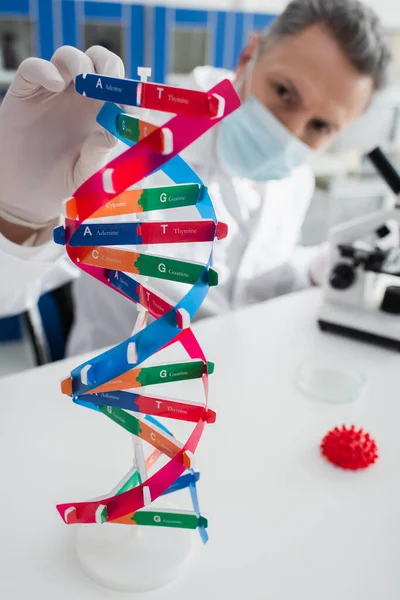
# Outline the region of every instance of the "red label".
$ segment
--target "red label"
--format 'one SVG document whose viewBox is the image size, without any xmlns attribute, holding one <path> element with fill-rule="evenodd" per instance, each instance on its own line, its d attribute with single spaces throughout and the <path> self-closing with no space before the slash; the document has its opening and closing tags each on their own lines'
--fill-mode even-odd
<svg viewBox="0 0 400 600">
<path fill-rule="evenodd" d="M 216 227 L 213 221 L 182 221 L 178 222 L 172 222 L 156 223 L 146 222 L 141 224 L 138 230 L 138 234 L 142 236 L 142 244 L 149 244 L 197 242 L 202 242 L 213 241 L 215 234 Z"/>
<path fill-rule="evenodd" d="M 143 286 L 139 285 L 138 287 L 139 303 L 145 308 L 150 311 L 152 315 L 158 318 L 162 316 L 172 309 L 173 307 L 160 297 Z"/>
<path fill-rule="evenodd" d="M 153 109 L 173 113 L 179 115 L 189 115 L 202 117 L 209 116 L 209 94 L 205 92 L 184 89 L 171 86 L 165 86 L 161 84 L 145 83 L 143 86 L 141 103 L 143 108 Z"/>
</svg>

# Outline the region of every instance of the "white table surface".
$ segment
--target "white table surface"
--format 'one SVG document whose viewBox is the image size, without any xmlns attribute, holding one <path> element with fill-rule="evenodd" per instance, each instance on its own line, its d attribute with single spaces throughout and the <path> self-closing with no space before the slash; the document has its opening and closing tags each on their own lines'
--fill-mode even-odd
<svg viewBox="0 0 400 600">
<path fill-rule="evenodd" d="M 318 332 L 316 318 L 320 298 L 317 290 L 277 300 L 216 319 L 198 323 L 195 329 L 209 359 L 217 364 L 211 383 L 211 406 L 218 411 L 218 423 L 208 427 L 197 454 L 196 465 L 203 472 L 199 487 L 201 506 L 210 519 L 210 541 L 187 574 L 168 587 L 134 597 L 143 600 L 295 600 L 398 600 L 400 596 L 399 542 L 400 538 L 400 436 L 399 357 L 396 353 Z M 124 431 L 103 417 L 74 404 L 59 392 L 59 380 L 80 362 L 75 358 L 0 380 L 0 599 L 9 600 L 37 599 L 44 600 L 110 600 L 131 596 L 102 588 L 82 574 L 73 553 L 74 527 L 64 525 L 55 509 L 56 502 L 83 500 L 107 491 L 129 467 L 131 441 Z M 341 406 L 314 401 L 302 395 L 294 385 L 295 368 L 307 357 L 338 356 L 368 375 L 369 389 L 364 400 Z M 343 423 L 363 426 L 377 438 L 381 459 L 366 472 L 349 473 L 333 468 L 319 456 L 319 442 L 329 428 Z"/>
</svg>

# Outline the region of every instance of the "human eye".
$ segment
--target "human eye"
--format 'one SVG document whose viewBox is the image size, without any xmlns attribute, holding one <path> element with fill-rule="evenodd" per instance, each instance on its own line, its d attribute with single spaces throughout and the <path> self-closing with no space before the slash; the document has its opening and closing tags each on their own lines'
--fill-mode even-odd
<svg viewBox="0 0 400 600">
<path fill-rule="evenodd" d="M 330 124 L 325 121 L 321 119 L 313 119 L 311 122 L 311 127 L 314 132 L 319 134 L 320 135 L 330 135 L 332 131 L 332 128 Z"/>
<path fill-rule="evenodd" d="M 273 89 L 275 93 L 278 98 L 286 103 L 289 103 L 293 98 L 292 94 L 288 86 L 283 83 L 277 82 L 273 82 L 272 85 Z"/>
</svg>

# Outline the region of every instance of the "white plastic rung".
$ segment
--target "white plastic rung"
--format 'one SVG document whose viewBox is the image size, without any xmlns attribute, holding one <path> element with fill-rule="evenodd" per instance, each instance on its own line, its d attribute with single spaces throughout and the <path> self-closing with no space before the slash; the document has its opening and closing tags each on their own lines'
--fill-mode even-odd
<svg viewBox="0 0 400 600">
<path fill-rule="evenodd" d="M 81 381 L 83 385 L 88 385 L 88 373 L 92 366 L 93 365 L 87 364 L 81 370 L 80 375 Z"/>
<path fill-rule="evenodd" d="M 152 71 L 153 70 L 149 67 L 145 67 L 141 66 L 142 67 L 138 67 L 137 72 L 139 77 L 142 82 L 147 82 L 148 78 L 151 77 Z"/>
<path fill-rule="evenodd" d="M 106 510 L 106 505 L 101 505 L 103 504 L 99 505 L 97 509 L 96 508 L 95 519 L 96 523 L 101 524 L 105 523 L 104 522 L 104 520 L 103 513 L 105 508 Z"/>
<path fill-rule="evenodd" d="M 127 350 L 127 362 L 130 364 L 137 364 L 138 360 L 138 356 L 137 352 L 136 343 L 131 341 L 128 345 Z"/>
<path fill-rule="evenodd" d="M 186 329 L 190 327 L 191 321 L 190 316 L 187 310 L 182 308 L 181 308 L 176 311 L 178 316 L 180 314 L 181 326 L 182 329 Z"/>
<path fill-rule="evenodd" d="M 144 505 L 146 506 L 150 505 L 152 501 L 151 498 L 151 494 L 149 486 L 143 486 L 143 497 Z"/>
<path fill-rule="evenodd" d="M 108 193 L 116 193 L 116 191 L 114 188 L 113 184 L 112 177 L 114 170 L 115 169 L 109 168 L 103 172 L 103 187 L 105 192 Z"/>
<path fill-rule="evenodd" d="M 213 94 L 213 97 L 217 99 L 218 101 L 218 108 L 216 116 L 212 118 L 220 118 L 224 115 L 225 109 L 225 99 L 221 96 L 217 94 Z"/>
<path fill-rule="evenodd" d="M 139 472 L 142 483 L 146 483 L 148 478 L 147 470 L 144 456 L 143 445 L 142 440 L 137 438 L 134 435 L 133 439 L 134 453 L 135 459 Z M 145 507 L 151 503 L 151 495 L 149 486 L 143 485 L 142 489 L 143 491 L 143 499 Z"/>
<path fill-rule="evenodd" d="M 173 136 L 172 132 L 169 128 L 165 127 L 162 127 L 161 132 L 162 132 L 163 140 L 163 149 L 162 154 L 165 155 L 171 154 L 173 151 Z"/>
</svg>

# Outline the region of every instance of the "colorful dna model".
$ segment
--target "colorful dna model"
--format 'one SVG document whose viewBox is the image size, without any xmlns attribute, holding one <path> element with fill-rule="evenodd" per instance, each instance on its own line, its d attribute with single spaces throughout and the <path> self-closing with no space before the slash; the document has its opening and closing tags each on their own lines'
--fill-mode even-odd
<svg viewBox="0 0 400 600">
<path fill-rule="evenodd" d="M 134 466 L 111 492 L 94 500 L 61 504 L 56 507 L 65 523 L 115 523 L 199 529 L 203 542 L 207 541 L 207 519 L 200 514 L 196 485 L 200 474 L 193 469 L 193 457 L 206 424 L 215 422 L 216 414 L 208 406 L 208 378 L 214 366 L 208 361 L 189 325 L 211 287 L 218 284 L 218 273 L 212 267 L 212 249 L 205 265 L 151 254 L 144 251 L 148 245 L 210 242 L 227 236 L 227 226 L 218 222 L 207 189 L 195 173 L 177 154 L 238 107 L 240 103 L 231 83 L 226 79 L 207 92 L 195 91 L 147 82 L 145 69 L 142 81 L 113 78 L 94 74 L 79 75 L 76 80 L 76 90 L 83 95 L 105 101 L 97 119 L 103 127 L 131 147 L 87 180 L 66 203 L 65 224 L 54 231 L 54 242 L 65 245 L 70 260 L 83 271 L 140 306 L 139 323 L 129 339 L 76 367 L 62 383 L 62 392 L 70 396 L 75 403 L 99 412 L 134 436 Z M 186 402 L 140 393 L 139 387 L 198 378 L 202 380 L 205 395 L 202 403 Z M 189 487 L 194 511 L 154 510 L 150 505 L 156 498 Z M 196 207 L 200 219 L 194 221 L 138 221 L 134 215 L 189 206 Z M 171 302 L 148 285 L 145 278 L 169 280 L 186 284 L 190 289 L 178 303 Z M 160 128 L 124 112 L 117 105 L 127 105 L 177 114 Z M 143 365 L 146 360 L 173 344 L 181 345 L 189 358 L 178 363 Z M 192 424 L 191 433 L 185 442 L 179 441 L 159 419 L 163 417 Z M 160 169 L 174 184 L 156 188 L 128 189 Z M 148 325 L 147 315 L 154 318 Z"/>
</svg>

